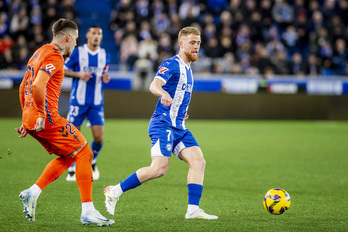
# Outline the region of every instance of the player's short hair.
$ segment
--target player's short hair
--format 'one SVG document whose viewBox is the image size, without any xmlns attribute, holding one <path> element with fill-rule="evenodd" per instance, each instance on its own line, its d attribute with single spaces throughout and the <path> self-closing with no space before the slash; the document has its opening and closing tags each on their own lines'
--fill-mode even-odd
<svg viewBox="0 0 348 232">
<path fill-rule="evenodd" d="M 78 30 L 78 27 L 75 22 L 71 21 L 73 20 L 65 19 L 61 18 L 54 23 L 52 27 L 52 32 L 54 37 L 58 35 L 68 31 L 69 30 Z"/>
<path fill-rule="evenodd" d="M 191 34 L 197 35 L 200 36 L 201 34 L 201 32 L 195 27 L 184 27 L 186 28 L 182 28 L 179 32 L 178 37 L 178 41 L 182 40 L 181 39 L 181 37 L 190 35 Z"/>
<path fill-rule="evenodd" d="M 92 28 L 100 28 L 101 30 L 101 27 L 100 26 L 95 24 L 96 25 L 89 26 L 87 30 L 87 32 Z"/>
</svg>

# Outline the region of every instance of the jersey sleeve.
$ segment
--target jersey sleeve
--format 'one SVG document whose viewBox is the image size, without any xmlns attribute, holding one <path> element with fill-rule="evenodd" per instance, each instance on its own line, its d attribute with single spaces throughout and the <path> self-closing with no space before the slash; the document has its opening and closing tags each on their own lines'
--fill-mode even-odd
<svg viewBox="0 0 348 232">
<path fill-rule="evenodd" d="M 106 65 L 109 65 L 110 64 L 111 56 L 109 52 L 106 52 Z"/>
<path fill-rule="evenodd" d="M 165 61 L 164 61 L 158 69 L 156 74 L 155 77 L 156 78 L 162 80 L 165 84 L 169 80 L 172 75 L 170 75 L 174 70 L 176 65 L 175 62 L 167 60 Z"/>
<path fill-rule="evenodd" d="M 44 59 L 41 65 L 40 70 L 42 70 L 46 72 L 52 77 L 55 73 L 63 68 L 64 63 L 63 59 L 61 55 L 56 53 L 51 53 Z"/>
<path fill-rule="evenodd" d="M 78 47 L 76 47 L 73 51 L 71 55 L 67 60 L 64 65 L 64 69 L 68 69 L 73 71 L 77 71 L 78 61 L 79 57 L 78 56 Z"/>
<path fill-rule="evenodd" d="M 107 73 L 109 70 L 109 66 L 111 57 L 110 53 L 106 52 L 106 61 L 105 66 L 103 70 L 104 73 Z"/>
</svg>

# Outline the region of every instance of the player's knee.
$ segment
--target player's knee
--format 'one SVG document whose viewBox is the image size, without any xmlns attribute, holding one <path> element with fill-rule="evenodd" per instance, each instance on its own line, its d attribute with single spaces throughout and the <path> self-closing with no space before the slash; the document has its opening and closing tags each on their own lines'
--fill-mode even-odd
<svg viewBox="0 0 348 232">
<path fill-rule="evenodd" d="M 204 171 L 205 170 L 206 162 L 204 158 L 202 157 L 198 159 L 196 159 L 194 160 L 192 166 L 196 169 L 202 171 Z"/>
<path fill-rule="evenodd" d="M 162 166 L 160 167 L 158 167 L 154 168 L 153 173 L 153 177 L 156 178 L 161 177 L 165 175 L 168 169 L 168 167 Z"/>
</svg>

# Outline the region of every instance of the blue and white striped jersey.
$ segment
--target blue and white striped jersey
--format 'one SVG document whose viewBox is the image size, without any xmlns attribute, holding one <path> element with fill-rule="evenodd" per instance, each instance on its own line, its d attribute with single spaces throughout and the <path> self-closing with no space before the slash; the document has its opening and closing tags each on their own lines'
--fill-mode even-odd
<svg viewBox="0 0 348 232">
<path fill-rule="evenodd" d="M 185 64 L 185 62 L 177 55 L 164 61 L 159 68 L 155 77 L 161 80 L 165 83 L 162 88 L 169 93 L 173 100 L 172 105 L 168 106 L 164 106 L 159 100 L 156 107 L 153 117 L 154 118 L 160 117 L 160 120 L 163 120 L 169 123 L 174 127 L 180 129 L 185 130 L 186 128 L 184 119 L 190 103 L 193 86 L 193 77 L 191 68 Z"/>
<path fill-rule="evenodd" d="M 81 72 L 88 72 L 92 73 L 92 77 L 86 82 L 78 78 L 74 78 L 73 81 L 72 88 L 70 96 L 70 104 L 77 105 L 99 105 L 103 104 L 103 87 L 102 76 L 104 72 L 107 72 L 109 61 L 110 63 L 110 54 L 102 48 L 98 48 L 96 51 L 92 51 L 87 47 L 87 43 L 85 45 L 75 48 L 70 57 L 65 64 L 65 68 L 74 71 Z"/>
</svg>

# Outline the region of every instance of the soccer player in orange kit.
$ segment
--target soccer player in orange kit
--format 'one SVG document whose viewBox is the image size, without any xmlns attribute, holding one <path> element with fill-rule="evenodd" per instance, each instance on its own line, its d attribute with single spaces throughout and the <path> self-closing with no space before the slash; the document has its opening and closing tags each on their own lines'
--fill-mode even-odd
<svg viewBox="0 0 348 232">
<path fill-rule="evenodd" d="M 106 218 L 99 213 L 94 207 L 92 197 L 92 188 L 93 182 L 91 164 L 93 154 L 84 137 L 74 125 L 58 114 L 58 101 L 61 91 L 61 87 L 64 76 L 64 60 L 63 55 L 69 57 L 76 45 L 76 40 L 78 36 L 78 27 L 73 21 L 66 19 L 60 19 L 53 24 L 52 28 L 53 38 L 51 43 L 42 46 L 35 52 L 28 62 L 27 66 L 27 70 L 19 89 L 19 96 L 22 109 L 22 123 L 21 127 L 16 129 L 22 138 L 29 134 L 41 143 L 50 154 L 54 154 L 58 156 L 48 164 L 35 184 L 28 189 L 22 191 L 19 196 L 24 206 L 23 210 L 27 218 L 31 221 L 35 221 L 35 214 L 37 199 L 46 186 L 56 179 L 76 161 L 76 180 L 80 192 L 82 207 L 82 211 L 80 219 L 81 223 L 86 225 L 95 224 L 101 226 L 114 224 L 114 221 Z"/>
</svg>

